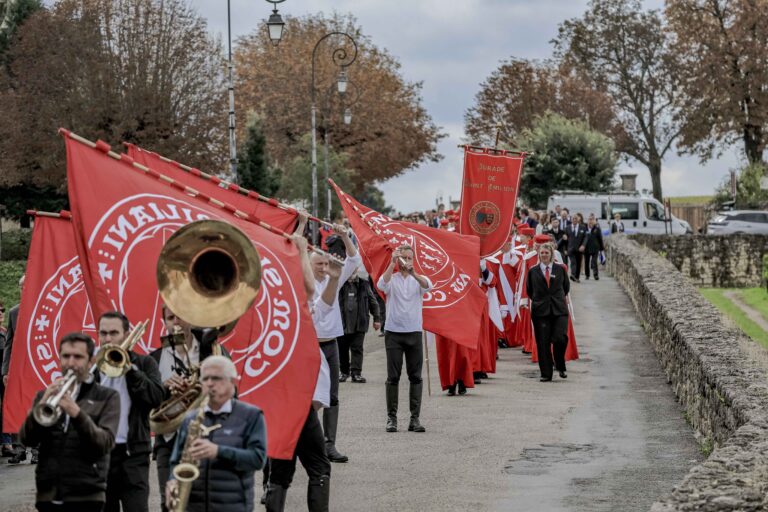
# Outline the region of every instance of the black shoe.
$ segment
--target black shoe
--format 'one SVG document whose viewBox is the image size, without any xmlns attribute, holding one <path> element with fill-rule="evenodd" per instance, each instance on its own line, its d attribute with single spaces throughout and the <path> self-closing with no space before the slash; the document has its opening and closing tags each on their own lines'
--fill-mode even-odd
<svg viewBox="0 0 768 512">
<path fill-rule="evenodd" d="M 385 333 L 384 332 L 380 332 L 378 336 L 379 337 L 384 337 L 385 335 Z"/>
<path fill-rule="evenodd" d="M 455 396 L 456 392 L 456 384 L 453 384 L 448 388 L 447 393 L 448 396 Z"/>
<path fill-rule="evenodd" d="M 502 349 L 509 348 L 508 342 L 507 344 L 506 340 L 500 338 L 498 341 L 498 344 L 499 348 L 504 348 Z"/>
<path fill-rule="evenodd" d="M 418 418 L 416 417 L 411 417 L 410 423 L 409 424 L 408 431 L 422 433 L 426 431 L 425 427 L 421 425 Z"/>
<path fill-rule="evenodd" d="M 550 378 L 541 377 L 540 380 L 540 382 L 551 382 L 552 380 L 551 376 Z"/>
<path fill-rule="evenodd" d="M 38 464 L 38 455 L 37 453 L 33 453 L 31 459 L 30 464 L 34 465 L 37 464 Z"/>
<path fill-rule="evenodd" d="M 596 276 L 594 277 L 595 281 L 599 280 L 599 278 L 600 277 Z"/>
<path fill-rule="evenodd" d="M 529 351 L 522 350 L 522 354 L 529 355 L 532 353 Z"/>
<path fill-rule="evenodd" d="M 8 460 L 9 465 L 10 464 L 18 464 L 22 462 L 26 461 L 27 457 L 26 449 L 18 452 L 12 457 Z"/>
<path fill-rule="evenodd" d="M 386 432 L 397 432 L 397 422 L 396 418 L 390 417 L 389 417 L 386 424 Z"/>
<path fill-rule="evenodd" d="M 12 457 L 17 454 L 16 453 L 16 452 L 13 448 L 9 448 L 4 446 L 1 451 L 0 453 L 0 457 L 4 458 L 8 458 Z"/>
<path fill-rule="evenodd" d="M 584 278 L 587 280 L 591 279 L 590 278 L 590 276 L 588 275 Z"/>
<path fill-rule="evenodd" d="M 458 394 L 460 395 L 464 395 L 467 393 L 467 389 L 465 385 L 462 380 L 458 380 Z"/>
<path fill-rule="evenodd" d="M 571 281 L 575 282 L 577 281 L 575 277 L 572 275 L 571 274 L 570 279 Z"/>
<path fill-rule="evenodd" d="M 349 460 L 347 456 L 342 454 L 336 449 L 334 445 L 326 443 L 326 451 L 328 458 L 331 462 L 338 463 L 345 463 Z"/>
<path fill-rule="evenodd" d="M 352 374 L 351 378 L 351 382 L 356 383 L 366 383 L 367 381 L 365 378 L 360 375 L 354 374 Z"/>
<path fill-rule="evenodd" d="M 567 378 L 566 372 L 564 371 L 560 371 L 559 374 L 560 378 L 565 379 Z"/>
<path fill-rule="evenodd" d="M 341 383 L 346 382 L 349 377 L 349 375 L 344 373 L 341 373 L 339 378 L 339 382 Z"/>
</svg>

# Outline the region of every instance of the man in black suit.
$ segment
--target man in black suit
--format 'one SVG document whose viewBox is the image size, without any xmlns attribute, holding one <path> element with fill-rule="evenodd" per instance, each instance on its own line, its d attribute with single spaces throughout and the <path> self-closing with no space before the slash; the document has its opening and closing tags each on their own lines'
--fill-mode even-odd
<svg viewBox="0 0 768 512">
<path fill-rule="evenodd" d="M 553 262 L 554 246 L 550 243 L 539 245 L 538 254 L 539 264 L 529 269 L 526 287 L 531 306 L 531 314 L 536 342 L 542 383 L 552 381 L 553 371 L 553 352 L 554 354 L 554 364 L 561 378 L 566 379 L 565 353 L 567 344 L 568 314 L 567 296 L 570 289 L 570 283 L 564 267 Z"/>
<path fill-rule="evenodd" d="M 587 230 L 583 223 L 583 216 L 579 213 L 574 214 L 572 224 L 567 228 L 566 233 L 568 244 L 569 265 L 571 274 L 571 281 L 580 282 L 580 274 L 583 254 L 585 250 L 585 238 Z"/>
</svg>

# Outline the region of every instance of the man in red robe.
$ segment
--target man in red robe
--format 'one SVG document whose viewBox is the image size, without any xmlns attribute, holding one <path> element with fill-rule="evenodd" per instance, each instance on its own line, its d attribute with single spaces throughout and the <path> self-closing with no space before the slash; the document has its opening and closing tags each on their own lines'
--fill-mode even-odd
<svg viewBox="0 0 768 512">
<path fill-rule="evenodd" d="M 442 336 L 435 335 L 435 343 L 437 355 L 438 370 L 442 389 L 447 390 L 449 396 L 454 396 L 458 390 L 458 394 L 462 395 L 466 394 L 466 389 L 474 387 L 473 370 L 473 350 L 467 347 Z"/>
<path fill-rule="evenodd" d="M 517 263 L 518 267 L 517 276 L 517 298 L 519 306 L 518 316 L 519 315 L 516 337 L 523 347 L 522 351 L 525 355 L 533 352 L 535 345 L 535 340 L 529 306 L 529 299 L 527 295 L 526 286 L 527 273 L 529 269 L 537 264 L 537 258 L 536 253 L 532 249 L 533 236 L 535 235 L 535 229 L 528 227 L 524 227 L 519 230 L 521 242 L 525 247 L 523 256 Z"/>
</svg>

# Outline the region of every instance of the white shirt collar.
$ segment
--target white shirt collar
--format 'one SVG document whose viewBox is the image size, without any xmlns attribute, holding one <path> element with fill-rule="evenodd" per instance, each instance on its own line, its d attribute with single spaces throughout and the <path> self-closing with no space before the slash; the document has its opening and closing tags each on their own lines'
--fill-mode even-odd
<svg viewBox="0 0 768 512">
<path fill-rule="evenodd" d="M 541 263 L 540 264 L 540 268 L 542 272 L 542 273 L 546 273 L 546 269 L 549 268 L 550 270 L 550 275 L 552 271 L 552 263 L 548 264 L 550 265 L 544 264 L 543 262 Z"/>
<path fill-rule="evenodd" d="M 231 399 L 226 402 L 223 405 L 218 411 L 213 411 L 210 407 L 209 405 L 205 405 L 204 412 L 211 412 L 215 414 L 231 413 L 232 411 L 232 399 Z"/>
</svg>

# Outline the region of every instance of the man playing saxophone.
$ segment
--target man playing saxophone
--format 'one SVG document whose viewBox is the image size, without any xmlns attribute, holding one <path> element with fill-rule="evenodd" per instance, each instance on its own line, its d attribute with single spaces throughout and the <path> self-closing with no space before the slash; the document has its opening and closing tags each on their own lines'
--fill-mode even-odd
<svg viewBox="0 0 768 512">
<path fill-rule="evenodd" d="M 109 460 L 120 418 L 120 398 L 117 392 L 96 383 L 90 372 L 95 346 L 95 341 L 83 333 L 72 333 L 63 337 L 59 343 L 60 367 L 65 376 L 54 381 L 46 390 L 39 392 L 35 398 L 33 407 L 20 430 L 20 439 L 24 445 L 39 448 L 39 463 L 36 469 L 36 507 L 40 512 L 57 511 L 63 512 L 90 511 L 101 511 L 104 506 Z M 46 403 L 53 414 L 40 414 L 39 409 Z M 45 425 L 37 423 L 43 417 Z M 61 394 L 58 403 L 53 399 Z M 65 384 L 70 386 L 60 393 Z"/>
<path fill-rule="evenodd" d="M 100 367 L 95 376 L 100 384 L 117 391 L 120 396 L 120 416 L 114 447 L 111 453 L 107 487 L 105 512 L 119 512 L 121 503 L 124 511 L 148 512 L 149 485 L 150 434 L 148 417 L 150 411 L 164 400 L 164 391 L 158 366 L 153 357 L 137 354 L 128 347 L 123 353 L 113 347 L 113 352 L 120 352 L 119 358 L 123 362 L 116 367 Z M 101 350 L 111 346 L 122 346 L 131 332 L 128 317 L 117 311 L 111 311 L 100 315 L 98 332 Z"/>
<path fill-rule="evenodd" d="M 254 472 L 263 468 L 266 458 L 266 425 L 261 409 L 234 399 L 237 374 L 233 362 L 224 356 L 211 356 L 204 360 L 200 369 L 201 381 L 208 399 L 203 409 L 202 433 L 208 433 L 207 437 L 201 436 L 189 443 L 187 439 L 190 424 L 198 414 L 197 410 L 190 412 L 179 430 L 171 457 L 171 475 L 166 487 L 166 505 L 173 510 L 176 493 L 183 495 L 180 485 L 191 485 L 187 509 L 191 512 L 213 511 L 220 512 L 254 510 Z M 181 484 L 174 473 L 174 468 L 181 460 L 199 463 L 199 476 L 190 484 Z"/>
</svg>

